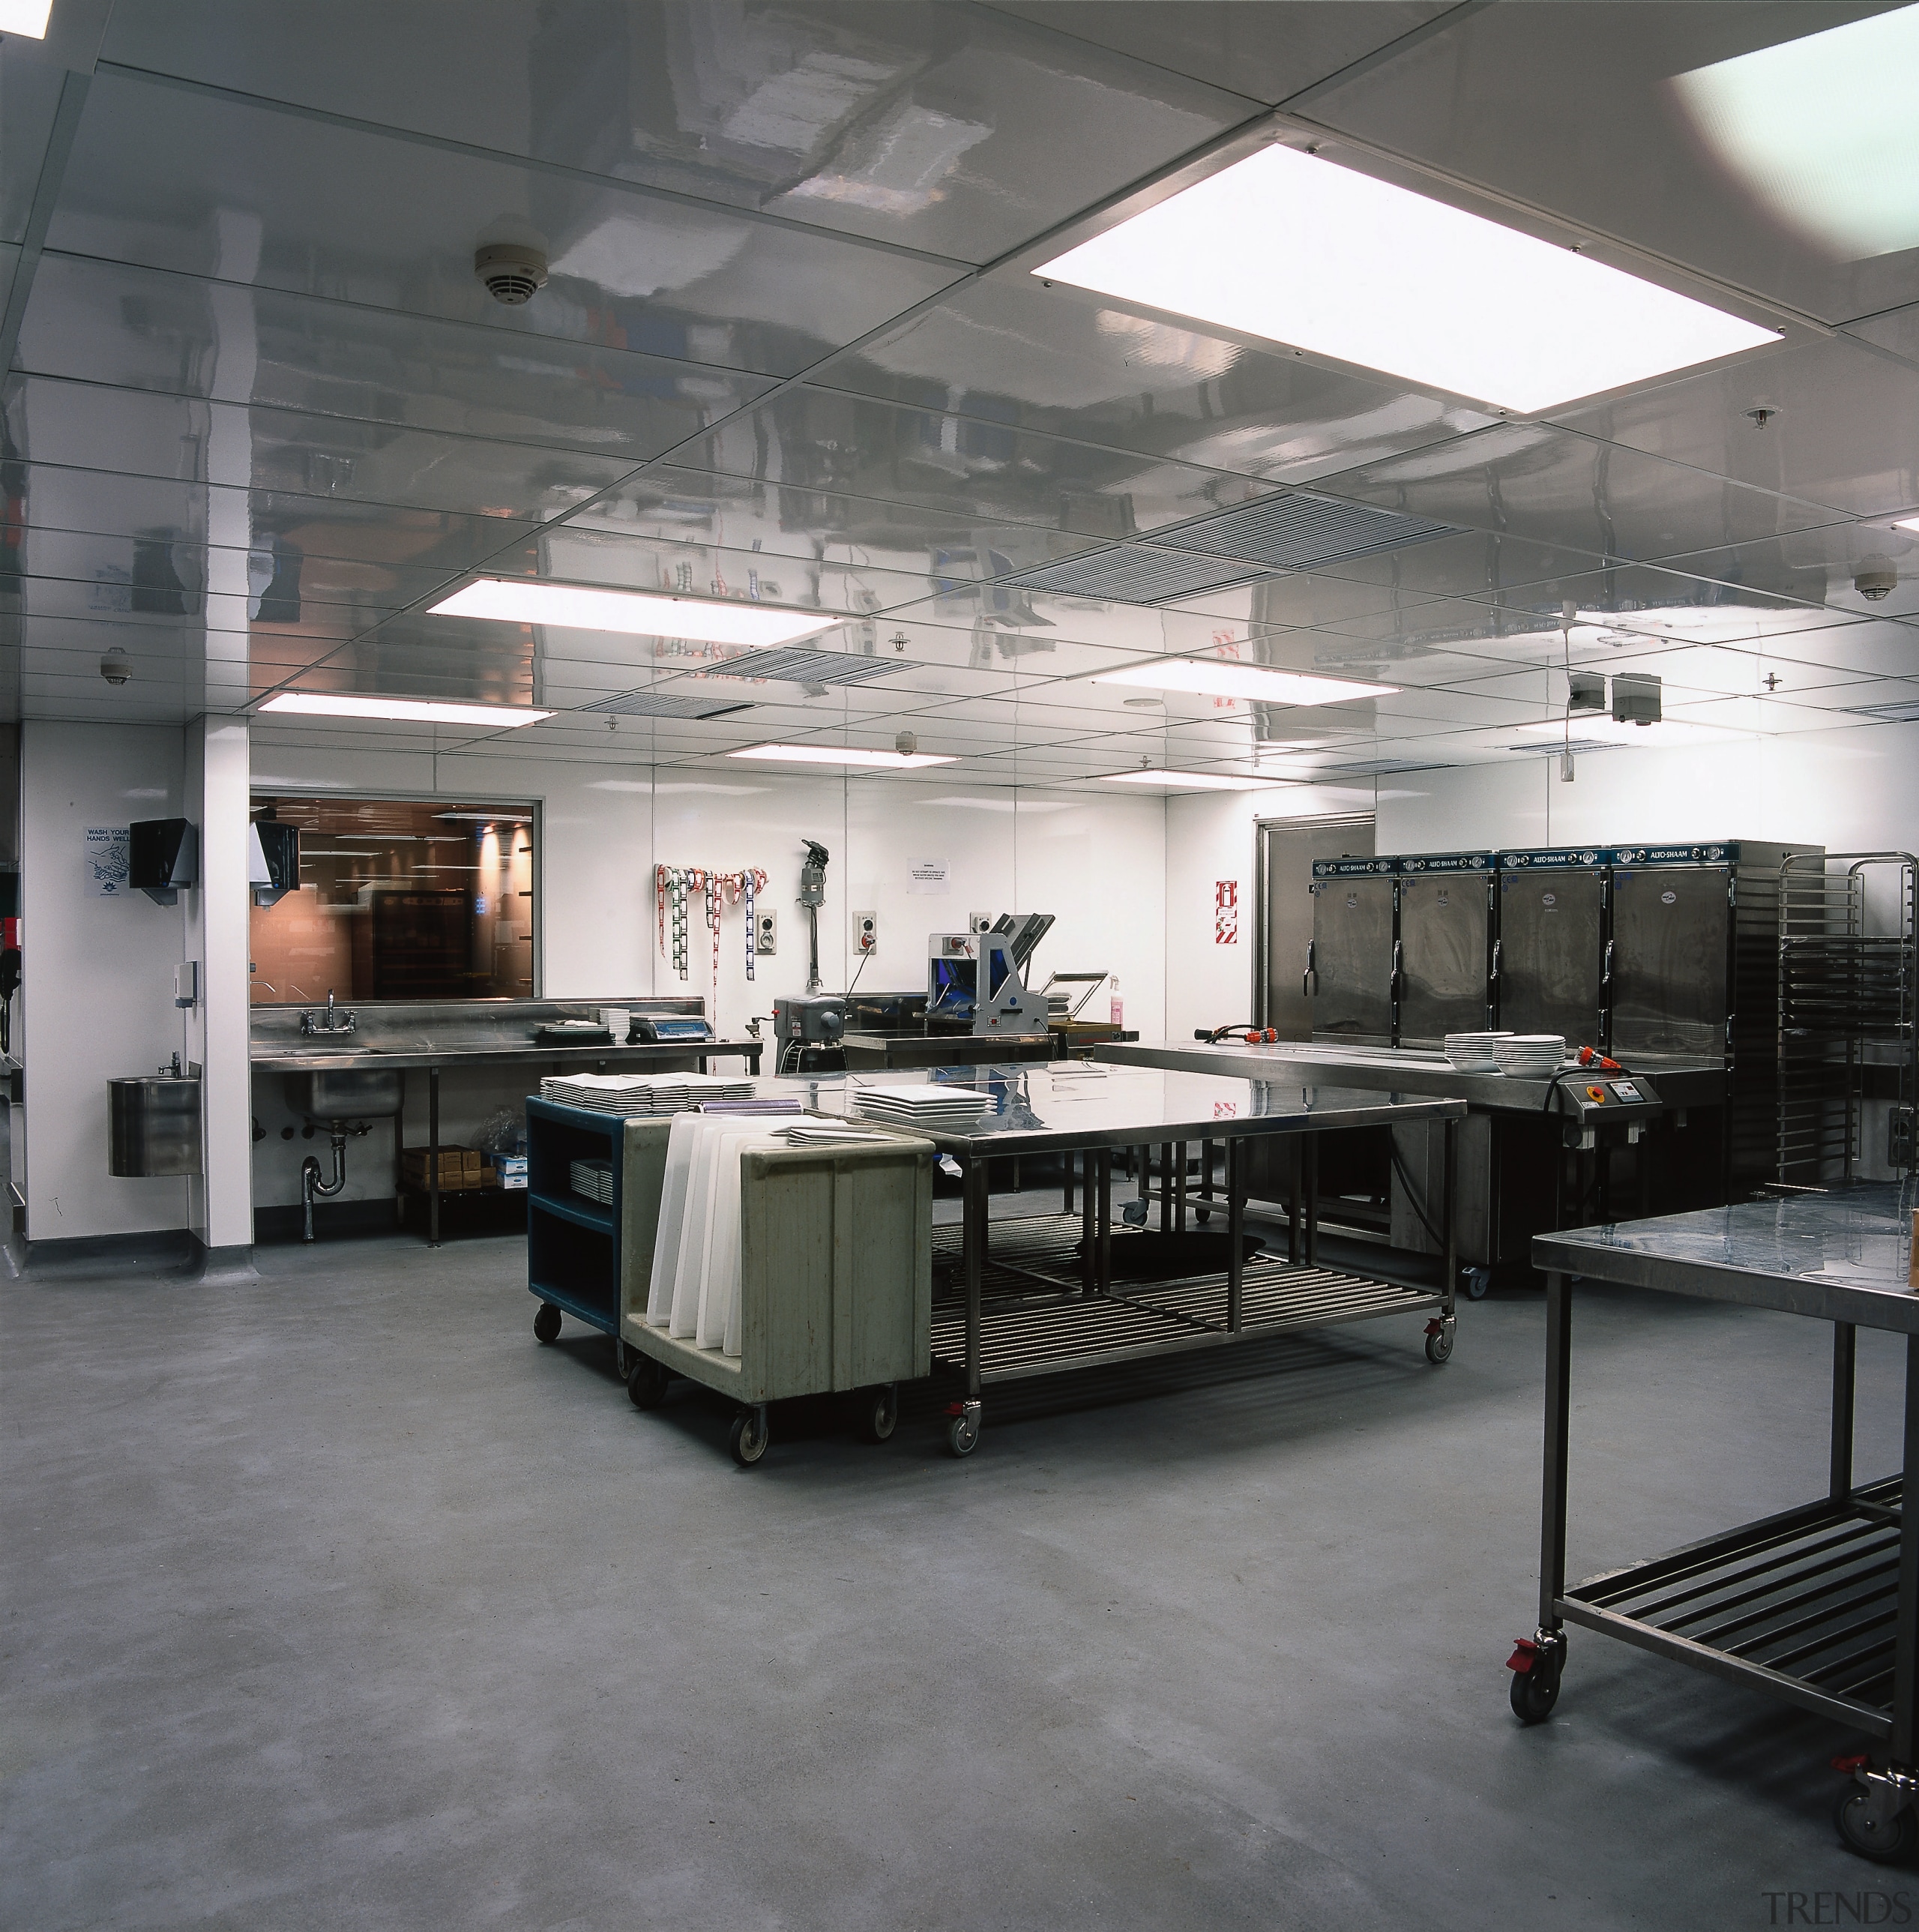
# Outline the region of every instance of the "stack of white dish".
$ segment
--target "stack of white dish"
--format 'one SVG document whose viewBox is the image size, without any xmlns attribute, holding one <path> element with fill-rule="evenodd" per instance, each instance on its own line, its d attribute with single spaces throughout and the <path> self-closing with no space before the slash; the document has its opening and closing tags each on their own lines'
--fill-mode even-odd
<svg viewBox="0 0 1919 1932">
<path fill-rule="evenodd" d="M 752 1098 L 755 1086 L 751 1078 L 687 1073 L 667 1073 L 645 1076 L 579 1074 L 542 1078 L 540 1096 L 553 1103 L 627 1118 L 683 1112 L 709 1100 Z"/>
<path fill-rule="evenodd" d="M 1543 1080 L 1558 1072 L 1564 1058 L 1566 1042 L 1564 1036 L 1509 1035 L 1495 1042 L 1494 1053 L 1499 1071 L 1507 1077 Z"/>
<path fill-rule="evenodd" d="M 945 1084 L 871 1088 L 857 1090 L 853 1098 L 854 1111 L 859 1114 L 912 1127 L 958 1130 L 973 1125 L 993 1106 L 992 1096 L 979 1090 Z"/>
<path fill-rule="evenodd" d="M 569 1180 L 572 1191 L 598 1203 L 610 1206 L 613 1204 L 613 1186 L 611 1162 L 604 1159 L 574 1160 L 569 1165 Z"/>
<path fill-rule="evenodd" d="M 1444 1054 L 1455 1070 L 1464 1072 L 1494 1072 L 1498 1068 L 1494 1050 L 1496 1042 L 1513 1037 L 1510 1034 L 1489 1031 L 1449 1034 L 1444 1040 Z"/>
</svg>

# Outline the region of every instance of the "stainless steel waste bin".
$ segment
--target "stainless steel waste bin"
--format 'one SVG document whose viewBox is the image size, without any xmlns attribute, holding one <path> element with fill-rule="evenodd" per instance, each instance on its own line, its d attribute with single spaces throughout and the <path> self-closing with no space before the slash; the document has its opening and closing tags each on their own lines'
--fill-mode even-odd
<svg viewBox="0 0 1919 1932">
<path fill-rule="evenodd" d="M 196 1175 L 202 1172 L 199 1078 L 163 1076 L 109 1080 L 109 1174 L 122 1178 L 151 1178 Z"/>
</svg>

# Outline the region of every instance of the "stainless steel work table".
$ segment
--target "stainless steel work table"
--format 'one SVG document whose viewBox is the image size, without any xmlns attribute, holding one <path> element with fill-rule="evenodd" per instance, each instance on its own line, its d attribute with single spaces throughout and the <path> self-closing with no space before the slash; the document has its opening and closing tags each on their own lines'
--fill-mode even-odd
<svg viewBox="0 0 1919 1932">
<path fill-rule="evenodd" d="M 1092 1049 L 1095 1061 L 1165 1068 L 1259 1080 L 1317 1079 L 1348 1087 L 1457 1098 L 1471 1108 L 1540 1114 L 1547 1107 L 1549 1082 L 1457 1071 L 1440 1052 L 1408 1048 L 1360 1048 L 1317 1042 L 1280 1042 L 1251 1045 L 1242 1040 L 1212 1044 L 1197 1041 L 1101 1044 Z M 1728 1079 L 1723 1060 L 1656 1056 L 1636 1058 L 1633 1065 L 1655 1082 L 1661 1099 L 1669 1109 L 1724 1105 Z"/>
<path fill-rule="evenodd" d="M 1455 1328 L 1452 1203 L 1455 1131 L 1463 1102 L 1280 1080 L 1249 1081 L 1144 1068 L 1009 1064 L 793 1079 L 763 1084 L 801 1091 L 821 1112 L 851 1113 L 861 1087 L 931 1084 L 988 1093 L 993 1106 L 977 1124 L 963 1130 L 913 1127 L 961 1166 L 964 1192 L 959 1225 L 935 1230 L 934 1264 L 958 1291 L 936 1298 L 931 1335 L 935 1364 L 964 1375 L 964 1397 L 953 1406 L 949 1442 L 962 1456 L 978 1442 L 985 1384 L 1167 1353 L 1225 1346 L 1288 1329 L 1350 1322 L 1396 1313 L 1427 1313 L 1426 1350 L 1435 1364 L 1450 1356 Z M 1406 1119 L 1439 1119 L 1446 1124 L 1443 1275 L 1439 1288 L 1413 1287 L 1319 1265 L 1316 1220 L 1295 1216 L 1285 1257 L 1244 1258 L 1243 1148 L 1255 1136 L 1297 1136 L 1309 1173 L 1318 1135 Z M 1171 1198 L 1162 1197 L 1161 1268 L 1115 1271 L 1111 1182 L 1115 1150 L 1181 1146 L 1199 1140 L 1225 1145 L 1225 1234 L 1219 1266 L 1186 1266 L 1181 1257 L 1204 1240 L 1171 1226 Z M 1081 1212 L 988 1222 L 987 1176 L 991 1159 L 1054 1153 L 1081 1155 L 1087 1166 Z M 1123 1229 L 1121 1263 L 1150 1252 L 1130 1245 L 1150 1238 Z"/>
<path fill-rule="evenodd" d="M 1914 1192 L 1911 1186 L 1886 1182 L 1537 1238 L 1533 1258 L 1547 1276 L 1546 1391 L 1539 1629 L 1512 1658 L 1513 1708 L 1527 1722 L 1541 1721 L 1555 1706 L 1563 1672 L 1568 1622 L 1759 1688 L 1879 1740 L 1882 1768 L 1863 1762 L 1840 1801 L 1839 1826 L 1848 1843 L 1872 1858 L 1896 1856 L 1919 1840 L 1912 1803 L 1919 1793 L 1919 1521 L 1903 1514 L 1903 1472 L 1861 1485 L 1853 1468 L 1856 1332 L 1863 1325 L 1906 1336 L 1905 1462 L 1919 1451 L 1919 1294 L 1908 1286 Z M 1819 1500 L 1567 1588 L 1565 1579 L 1572 1293 L 1574 1281 L 1612 1282 L 1777 1310 L 1834 1324 L 1828 1492 Z"/>
<path fill-rule="evenodd" d="M 758 1040 L 688 1040 L 579 1047 L 502 1045 L 496 1035 L 481 1041 L 426 1042 L 279 1050 L 257 1054 L 250 1061 L 253 1072 L 294 1074 L 321 1070 L 426 1071 L 428 1076 L 427 1243 L 439 1245 L 442 1190 L 439 1186 L 439 1081 L 444 1069 L 526 1066 L 538 1068 L 538 1078 L 571 1072 L 678 1068 L 691 1058 L 703 1074 L 712 1058 L 744 1058 L 749 1072 L 757 1074 L 763 1043 Z M 395 1162 L 404 1143 L 403 1084 L 401 1111 L 395 1118 Z"/>
</svg>

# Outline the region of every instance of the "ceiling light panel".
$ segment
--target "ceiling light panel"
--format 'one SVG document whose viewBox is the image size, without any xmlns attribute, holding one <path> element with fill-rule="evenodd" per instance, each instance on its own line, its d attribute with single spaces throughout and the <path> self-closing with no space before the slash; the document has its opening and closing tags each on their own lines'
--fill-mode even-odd
<svg viewBox="0 0 1919 1932">
<path fill-rule="evenodd" d="M 1135 771 L 1102 775 L 1102 782 L 1168 790 L 1237 791 L 1273 788 L 1284 782 L 1276 778 L 1147 768 Z"/>
<path fill-rule="evenodd" d="M 1777 341 L 1775 332 L 1486 218 L 1289 147 L 1270 145 L 1034 269 L 1033 274 L 1390 374 L 1420 386 L 1528 413 Z"/>
<path fill-rule="evenodd" d="M 904 770 L 949 764 L 958 761 L 955 757 L 922 753 L 902 754 L 898 752 L 820 745 L 764 744 L 731 751 L 727 755 L 732 758 L 769 762 Z"/>
<path fill-rule="evenodd" d="M 0 33 L 37 40 L 45 38 L 51 10 L 51 0 L 0 0 Z"/>
<path fill-rule="evenodd" d="M 601 588 L 539 580 L 481 578 L 429 608 L 430 614 L 757 646 L 780 644 L 829 628 L 845 620 L 841 617 L 739 601 L 715 600 Z"/>
<path fill-rule="evenodd" d="M 1356 698 L 1396 694 L 1399 686 L 1306 675 L 1228 660 L 1172 659 L 1099 674 L 1093 680 L 1095 683 L 1123 685 L 1218 697 L 1240 698 L 1290 706 L 1312 706 Z"/>
<path fill-rule="evenodd" d="M 528 725 L 556 715 L 550 710 L 494 704 L 467 704 L 389 698 L 283 692 L 266 700 L 259 710 L 281 716 L 321 716 L 467 725 L 487 728 L 508 728 Z"/>
</svg>

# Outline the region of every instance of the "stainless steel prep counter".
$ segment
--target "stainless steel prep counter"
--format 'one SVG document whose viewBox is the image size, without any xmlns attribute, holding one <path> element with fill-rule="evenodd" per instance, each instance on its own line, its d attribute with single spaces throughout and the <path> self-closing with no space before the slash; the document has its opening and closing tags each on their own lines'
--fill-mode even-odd
<svg viewBox="0 0 1919 1932">
<path fill-rule="evenodd" d="M 1513 1708 L 1525 1721 L 1540 1722 L 1555 1706 L 1566 1657 L 1565 1624 L 1575 1622 L 1665 1657 L 1743 1682 L 1864 1732 L 1890 1752 L 1876 1770 L 1862 1758 L 1840 1800 L 1838 1826 L 1848 1843 L 1870 1857 L 1892 1857 L 1919 1843 L 1912 1804 L 1919 1795 L 1919 1519 L 1903 1511 L 1903 1468 L 1919 1448 L 1919 1293 L 1908 1286 L 1915 1191 L 1911 1184 L 1881 1183 L 1541 1237 L 1535 1244 L 1535 1263 L 1547 1272 L 1547 1348 L 1539 1628 L 1512 1658 Z M 1565 1576 L 1573 1292 L 1575 1283 L 1612 1282 L 1763 1308 L 1834 1324 L 1828 1493 L 1819 1500 L 1567 1588 Z M 1904 1456 L 1901 1469 L 1861 1484 L 1853 1468 L 1856 1330 L 1863 1325 L 1906 1336 Z"/>
<path fill-rule="evenodd" d="M 1382 1091 L 1447 1097 L 1463 1102 L 1473 1117 L 1461 1132 L 1458 1240 L 1470 1294 L 1483 1294 L 1495 1268 L 1525 1270 L 1533 1235 L 1550 1228 L 1609 1218 L 1614 1194 L 1638 1189 L 1636 1211 L 1696 1207 L 1725 1198 L 1723 1120 L 1729 1082 L 1725 1062 L 1703 1057 L 1639 1056 L 1631 1066 L 1654 1083 L 1660 1104 L 1656 1120 L 1660 1160 L 1631 1160 L 1609 1145 L 1564 1149 L 1548 1082 L 1456 1071 L 1440 1052 L 1288 1041 L 1253 1046 L 1240 1041 L 1105 1044 L 1093 1049 L 1096 1060 L 1260 1078 L 1315 1079 Z M 1394 1246 L 1430 1253 L 1435 1245 L 1415 1204 L 1433 1184 L 1438 1150 L 1422 1126 L 1396 1124 L 1390 1147 L 1367 1155 L 1363 1172 L 1331 1181 L 1331 1195 L 1354 1194 L 1363 1182 L 1385 1197 L 1385 1214 L 1345 1201 L 1327 1202 L 1326 1216 Z M 1250 1184 L 1261 1198 L 1288 1198 L 1289 1178 L 1255 1168 Z"/>
<path fill-rule="evenodd" d="M 1230 1344 L 1290 1328 L 1350 1322 L 1393 1313 L 1426 1314 L 1426 1354 L 1437 1364 L 1450 1356 L 1455 1325 L 1450 1203 L 1453 1132 L 1467 1110 L 1457 1099 L 1367 1090 L 1288 1078 L 1245 1080 L 1171 1070 L 1051 1063 L 815 1076 L 762 1083 L 761 1090 L 793 1090 L 823 1112 L 853 1114 L 862 1086 L 931 1084 L 987 1093 L 992 1106 L 969 1128 L 913 1127 L 961 1167 L 964 1197 L 958 1228 L 935 1230 L 934 1256 L 951 1291 L 934 1306 L 934 1360 L 964 1375 L 964 1396 L 953 1414 L 949 1438 L 956 1454 L 967 1454 L 978 1441 L 984 1384 L 1177 1351 Z M 1298 1144 L 1309 1176 L 1321 1135 L 1411 1120 L 1441 1123 L 1447 1153 L 1441 1285 L 1434 1290 L 1319 1266 L 1316 1222 L 1309 1214 L 1291 1228 L 1287 1257 L 1243 1258 L 1246 1148 L 1285 1136 Z M 1225 1239 L 1172 1228 L 1162 1202 L 1162 1267 L 1116 1282 L 1111 1210 L 1113 1156 L 1116 1150 L 1180 1148 L 1193 1141 L 1223 1142 L 1225 1150 Z M 1087 1166 L 1081 1211 L 988 1222 L 987 1165 L 995 1156 L 1080 1154 Z M 1207 1241 L 1224 1250 L 1213 1264 L 1196 1268 L 1183 1257 Z M 1123 1261 L 1143 1252 L 1151 1237 L 1122 1231 Z"/>
<path fill-rule="evenodd" d="M 424 1072 L 427 1075 L 427 1238 L 430 1246 L 439 1243 L 442 1200 L 439 1163 L 440 1076 L 445 1070 L 526 1068 L 534 1092 L 541 1078 L 564 1073 L 696 1070 L 705 1073 L 714 1059 L 742 1059 L 748 1073 L 757 1074 L 763 1043 L 757 1039 L 666 1040 L 635 1044 L 547 1046 L 535 1044 L 531 1030 L 541 1023 L 595 1018 L 601 1009 L 615 1008 L 655 1019 L 703 1019 L 704 1002 L 697 998 L 628 998 L 597 1000 L 355 1003 L 358 1022 L 351 1034 L 304 1034 L 298 1028 L 304 1009 L 292 1006 L 259 1007 L 253 1011 L 250 1066 L 255 1074 Z M 394 1115 L 396 1166 L 404 1144 L 404 1081 L 400 1109 Z"/>
</svg>

